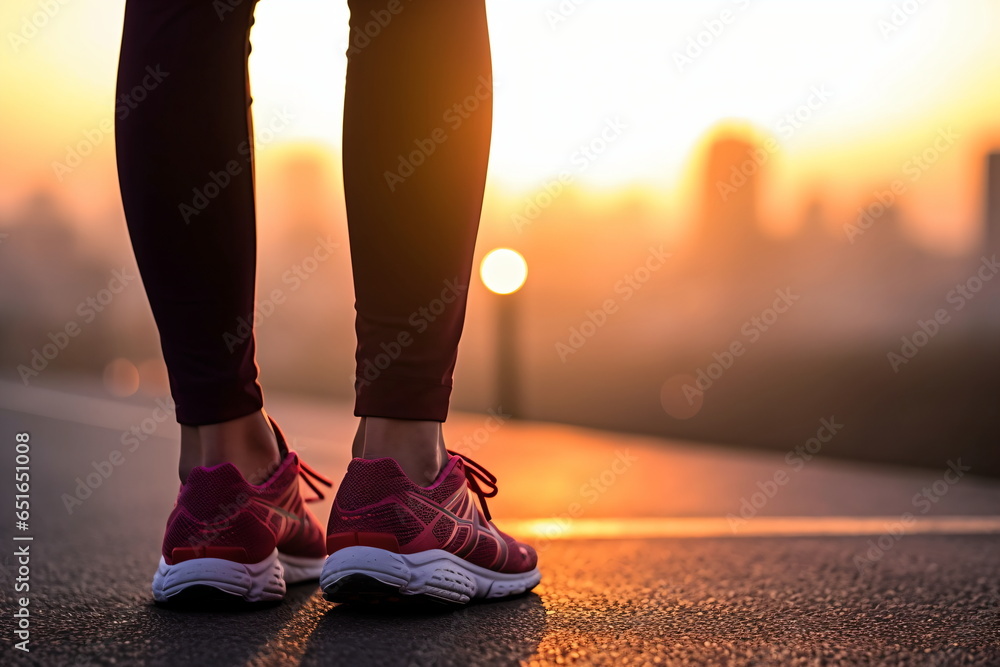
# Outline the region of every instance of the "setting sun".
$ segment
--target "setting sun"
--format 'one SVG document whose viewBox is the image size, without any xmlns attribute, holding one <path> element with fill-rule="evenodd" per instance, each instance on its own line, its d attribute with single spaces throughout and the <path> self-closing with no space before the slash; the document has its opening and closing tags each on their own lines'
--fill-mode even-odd
<svg viewBox="0 0 1000 667">
<path fill-rule="evenodd" d="M 17 508 L 6 524 L 18 563 L 12 650 L 34 664 L 520 664 L 1000 664 L 994 617 L 1000 598 L 1000 453 L 997 443 L 1000 346 L 1000 0 L 812 0 L 5 0 L 0 11 L 0 112 L 0 408 Z"/>
<path fill-rule="evenodd" d="M 1000 9 L 990 4 L 918 3 L 906 13 L 890 1 L 826 3 L 732 1 L 713 6 L 677 0 L 652 0 L 543 3 L 521 0 L 488 3 L 495 83 L 495 116 L 489 174 L 491 187 L 511 197 L 530 196 L 561 175 L 575 187 L 608 195 L 630 187 L 667 207 L 669 218 L 692 203 L 692 172 L 704 157 L 705 140 L 718 128 L 736 124 L 777 145 L 759 196 L 767 226 L 782 234 L 792 228 L 819 186 L 830 193 L 825 203 L 836 216 L 852 215 L 859 203 L 897 176 L 902 164 L 928 147 L 938 132 L 950 128 L 962 139 L 900 204 L 908 213 L 908 233 L 925 247 L 948 252 L 961 251 L 977 241 L 980 206 L 974 170 L 1000 133 L 996 120 L 1000 94 L 992 83 L 1000 72 L 1000 49 L 991 33 Z M 52 15 L 41 15 L 36 0 L 16 0 L 4 6 L 3 23 L 13 53 L 2 62 L 3 78 L 19 97 L 4 101 L 5 125 L 0 206 L 10 205 L 32 190 L 54 186 L 93 216 L 115 204 L 112 132 L 115 77 L 124 1 L 89 5 L 55 3 Z M 290 0 L 258 4 L 252 34 L 251 75 L 260 164 L 285 145 L 306 145 L 334 157 L 340 155 L 348 3 Z M 61 166 L 84 150 L 91 155 L 70 173 Z M 267 130 L 280 118 L 281 132 Z"/>
</svg>

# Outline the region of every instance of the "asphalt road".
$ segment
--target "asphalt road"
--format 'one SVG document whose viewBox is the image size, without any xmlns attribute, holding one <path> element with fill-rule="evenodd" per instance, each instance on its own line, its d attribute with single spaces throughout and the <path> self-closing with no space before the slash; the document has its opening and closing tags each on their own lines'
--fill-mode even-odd
<svg viewBox="0 0 1000 667">
<path fill-rule="evenodd" d="M 149 589 L 164 521 L 176 490 L 170 424 L 131 453 L 79 505 L 65 500 L 77 496 L 76 480 L 99 468 L 127 429 L 114 424 L 149 413 L 149 405 L 51 404 L 37 411 L 0 410 L 1 450 L 13 454 L 12 434 L 21 428 L 32 432 L 32 497 L 30 530 L 16 532 L 12 516 L 0 521 L 4 565 L 0 599 L 3 616 L 2 664 L 230 665 L 727 664 L 825 664 L 1000 665 L 1000 534 L 903 535 L 872 559 L 872 536 L 609 539 L 547 541 L 541 550 L 542 586 L 523 598 L 447 612 L 354 609 L 325 602 L 315 585 L 296 586 L 282 604 L 252 611 L 177 611 L 153 606 Z M 623 445 L 645 461 L 644 469 L 591 507 L 589 517 L 662 515 L 664 506 L 690 516 L 720 516 L 777 464 L 716 449 L 698 454 L 671 444 L 614 440 L 612 435 L 535 425 L 509 426 L 506 437 L 521 440 L 532 434 L 588 454 L 598 467 Z M 934 472 L 831 468 L 818 464 L 807 470 L 809 483 L 789 487 L 761 513 L 822 515 L 826 509 L 871 508 L 871 515 L 899 515 L 922 480 L 936 481 Z M 731 477 L 726 461 L 736 460 L 747 479 L 720 499 L 720 490 L 693 500 L 643 482 L 661 452 L 683 470 L 661 473 L 664 479 Z M 12 649 L 14 597 L 14 533 L 31 535 L 31 653 Z M 986 516 L 1000 513 L 998 483 L 970 478 L 955 485 L 939 505 L 943 513 Z M 501 479 L 501 494 L 519 496 L 493 513 L 523 519 L 549 516 L 577 496 L 577 478 L 559 498 L 544 496 L 534 515 L 524 486 Z M 342 411 L 322 428 L 288 405 L 284 411 L 300 448 L 320 454 L 314 442 L 323 428 L 341 441 L 352 422 Z M 519 450 L 499 447 L 475 452 L 492 468 L 508 468 Z M 0 497 L 12 497 L 13 458 L 0 460 Z M 555 472 L 536 463 L 525 475 L 574 476 L 575 463 Z M 473 432 L 482 417 L 460 417 L 451 428 Z M 343 452 L 319 464 L 333 475 Z M 820 483 L 833 479 L 835 492 Z"/>
<path fill-rule="evenodd" d="M 147 585 L 156 539 L 137 540 L 120 530 L 118 541 L 131 547 L 89 556 L 64 546 L 42 552 L 38 578 L 44 581 L 34 603 L 32 652 L 8 663 L 50 665 L 104 664 L 199 665 L 468 665 L 547 664 L 858 664 L 995 665 L 1000 663 L 1000 538 L 909 537 L 901 541 L 870 574 L 859 575 L 849 559 L 866 545 L 861 538 L 561 541 L 543 554 L 544 583 L 532 595 L 512 601 L 477 605 L 449 613 L 357 610 L 324 602 L 316 586 L 297 586 L 282 605 L 257 611 L 212 613 L 167 611 L 151 604 Z"/>
</svg>

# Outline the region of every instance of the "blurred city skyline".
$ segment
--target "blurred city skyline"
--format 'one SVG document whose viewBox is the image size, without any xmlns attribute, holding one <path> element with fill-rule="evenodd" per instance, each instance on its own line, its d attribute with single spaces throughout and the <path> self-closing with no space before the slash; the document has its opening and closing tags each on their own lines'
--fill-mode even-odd
<svg viewBox="0 0 1000 667">
<path fill-rule="evenodd" d="M 493 247 L 514 247 L 527 257 L 530 279 L 518 295 L 519 404 L 527 407 L 517 416 L 728 442 L 780 446 L 795 437 L 792 425 L 828 410 L 849 414 L 867 400 L 888 406 L 880 427 L 930 449 L 948 433 L 962 433 L 988 470 L 997 465 L 990 424 L 995 423 L 1000 359 L 992 341 L 1000 327 L 1000 281 L 991 282 L 999 234 L 987 232 L 987 182 L 992 180 L 993 228 L 1000 205 L 1000 153 L 980 158 L 983 208 L 978 246 L 959 256 L 932 252 L 909 237 L 898 199 L 912 183 L 902 178 L 875 191 L 857 215 L 837 220 L 818 197 L 803 211 L 797 233 L 779 238 L 766 233 L 758 199 L 769 166 L 752 158 L 768 147 L 723 127 L 708 144 L 685 234 L 669 234 L 660 222 L 661 211 L 642 196 L 602 199 L 558 181 L 540 197 L 486 205 L 476 263 Z M 4 378 L 32 384 L 66 371 L 103 374 L 110 392 L 167 395 L 154 329 L 121 217 L 109 218 L 101 245 L 88 245 L 58 195 L 40 193 L 16 216 L 2 218 L 5 282 L 1 291 Z M 329 186 L 338 176 L 335 163 L 307 147 L 263 167 L 259 214 L 262 227 L 258 276 L 258 357 L 265 387 L 350 399 L 353 373 L 353 293 L 343 204 Z M 496 300 L 474 274 L 456 378 L 455 408 L 482 411 L 497 407 Z M 84 331 L 40 373 L 25 373 L 33 356 L 71 321 L 78 321 Z M 776 423 L 763 411 L 746 411 L 751 400 L 774 402 L 799 415 Z M 865 455 L 874 433 L 854 433 L 856 446 L 842 438 L 846 455 Z M 887 458 L 933 458 L 884 446 Z M 128 279 L 120 293 L 107 289 L 117 274 Z M 943 308 L 948 313 L 927 338 L 927 326 Z M 93 305 L 92 295 L 103 293 L 109 303 Z M 910 414 L 909 426 L 895 418 L 898 411 Z"/>
<path fill-rule="evenodd" d="M 982 155 L 1000 146 L 1000 94 L 992 84 L 1000 73 L 1000 50 L 990 31 L 1000 20 L 1000 8 L 988 2 L 921 5 L 901 13 L 900 3 L 850 1 L 827 6 L 776 0 L 758 3 L 722 2 L 712 5 L 636 0 L 618 3 L 488 3 L 494 52 L 495 122 L 489 184 L 499 200 L 530 196 L 567 169 L 578 187 L 604 199 L 622 192 L 647 198 L 663 209 L 667 230 L 684 223 L 701 159 L 719 127 L 740 127 L 751 143 L 776 142 L 758 199 L 769 234 L 791 235 L 817 193 L 826 193 L 824 205 L 836 219 L 845 216 L 932 146 L 940 132 L 951 132 L 959 139 L 901 200 L 908 235 L 937 252 L 960 254 L 976 246 L 981 209 L 979 174 Z M 0 13 L 0 24 L 11 52 L 0 64 L 0 77 L 19 95 L 3 100 L 4 130 L 0 137 L 0 212 L 9 212 L 34 191 L 58 188 L 84 224 L 107 217 L 118 206 L 111 125 L 118 107 L 114 85 L 123 0 L 93 5 L 56 2 L 51 12 L 32 0 L 12 0 Z M 260 167 L 303 145 L 338 163 L 347 29 L 347 3 L 292 2 L 258 4 L 250 64 Z M 591 160 L 584 147 L 598 140 L 610 122 L 624 128 L 607 149 Z"/>
<path fill-rule="evenodd" d="M 497 409 L 497 298 L 516 300 L 520 417 L 718 442 L 784 448 L 803 442 L 820 418 L 838 417 L 847 425 L 828 455 L 936 465 L 945 443 L 960 442 L 979 473 L 1000 473 L 995 431 L 1000 395 L 1000 280 L 993 281 L 991 257 L 1000 249 L 1000 72 L 1000 7 L 984 2 L 924 5 L 898 16 L 899 3 L 853 1 L 824 6 L 775 0 L 761 3 L 599 2 L 576 4 L 488 3 L 494 40 L 496 127 L 476 262 L 494 247 L 514 247 L 528 260 L 528 281 L 513 297 L 492 296 L 474 275 L 455 383 L 454 407 L 474 411 Z M 112 394 L 167 394 L 156 332 L 134 263 L 118 193 L 113 149 L 114 77 L 122 2 L 99 6 L 63 4 L 32 36 L 11 42 L 0 72 L 18 98 L 4 97 L 0 170 L 0 378 L 43 385 L 67 372 L 104 377 Z M 350 400 L 354 368 L 353 294 L 339 152 L 342 44 L 320 34 L 332 24 L 346 28 L 346 6 L 299 1 L 259 5 L 251 65 L 257 142 L 258 354 L 264 388 Z M 16 0 L 1 13 L 3 34 L 21 36 L 37 5 Z M 295 13 L 308 10 L 316 17 L 303 27 Z"/>
</svg>

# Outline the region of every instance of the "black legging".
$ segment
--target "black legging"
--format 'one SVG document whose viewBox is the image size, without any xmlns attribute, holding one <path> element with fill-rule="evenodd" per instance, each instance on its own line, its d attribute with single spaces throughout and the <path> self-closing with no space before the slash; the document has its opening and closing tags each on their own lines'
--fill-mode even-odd
<svg viewBox="0 0 1000 667">
<path fill-rule="evenodd" d="M 343 134 L 344 183 L 356 298 L 357 368 L 355 415 L 444 421 L 447 414 L 458 342 L 462 332 L 473 253 L 481 211 L 492 127 L 492 73 L 485 0 L 349 0 L 351 14 Z M 253 337 L 238 322 L 253 320 L 256 249 L 253 161 L 248 70 L 249 36 L 256 0 L 127 0 L 119 66 L 116 144 L 120 188 L 132 244 L 159 333 L 179 423 L 189 425 L 215 424 L 252 413 L 263 406 Z"/>
</svg>

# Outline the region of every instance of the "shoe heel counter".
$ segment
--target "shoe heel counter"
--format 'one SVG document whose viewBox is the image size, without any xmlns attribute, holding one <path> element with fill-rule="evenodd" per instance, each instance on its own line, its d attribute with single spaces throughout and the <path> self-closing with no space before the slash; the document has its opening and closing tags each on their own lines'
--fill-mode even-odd
<svg viewBox="0 0 1000 667">
<path fill-rule="evenodd" d="M 400 546 L 396 536 L 388 533 L 361 532 L 347 531 L 327 535 L 326 541 L 327 555 L 332 554 L 342 549 L 355 546 L 364 546 L 377 548 L 395 553 L 400 553 Z"/>
<path fill-rule="evenodd" d="M 258 563 L 268 557 L 276 547 L 276 540 L 273 532 L 257 517 L 245 510 L 240 510 L 229 516 L 216 521 L 204 522 L 194 518 L 182 509 L 178 509 L 171 515 L 163 541 L 162 554 L 168 565 L 196 558 L 216 558 L 242 563 Z"/>
<path fill-rule="evenodd" d="M 400 546 L 406 544 L 423 531 L 424 525 L 407 506 L 406 493 L 408 486 L 405 478 L 384 474 L 391 471 L 383 459 L 369 464 L 353 463 L 336 494 L 326 530 L 328 554 L 348 546 L 372 546 L 400 553 Z"/>
</svg>

